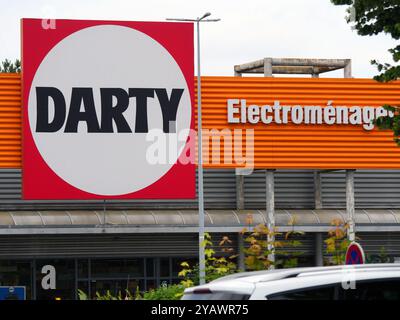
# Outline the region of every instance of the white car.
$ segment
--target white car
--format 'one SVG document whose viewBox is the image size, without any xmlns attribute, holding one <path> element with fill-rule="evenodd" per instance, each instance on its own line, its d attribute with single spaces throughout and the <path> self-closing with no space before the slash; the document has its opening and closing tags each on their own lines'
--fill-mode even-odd
<svg viewBox="0 0 400 320">
<path fill-rule="evenodd" d="M 364 264 L 360 265 L 334 266 L 330 267 L 318 267 L 283 269 L 266 271 L 246 272 L 223 277 L 204 285 L 186 289 L 181 300 L 400 300 L 400 264 Z"/>
</svg>

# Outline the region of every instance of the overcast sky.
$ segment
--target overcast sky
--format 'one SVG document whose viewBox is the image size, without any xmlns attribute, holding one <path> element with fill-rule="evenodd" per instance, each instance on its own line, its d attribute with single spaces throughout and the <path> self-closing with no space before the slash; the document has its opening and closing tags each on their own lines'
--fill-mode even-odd
<svg viewBox="0 0 400 320">
<path fill-rule="evenodd" d="M 351 58 L 353 62 L 353 77 L 369 78 L 377 73 L 375 68 L 370 65 L 370 59 L 376 59 L 391 62 L 387 49 L 394 46 L 394 41 L 388 36 L 360 37 L 345 21 L 345 8 L 332 5 L 329 0 L 206 0 L 199 1 L 183 0 L 51 0 L 0 0 L 0 60 L 7 58 L 15 59 L 20 57 L 20 18 L 52 18 L 163 21 L 167 17 L 183 17 L 188 18 L 200 16 L 205 12 L 210 11 L 213 17 L 223 19 L 216 23 L 203 23 L 201 27 L 202 53 L 202 75 L 233 75 L 233 65 L 269 57 L 334 58 Z M 333 72 L 324 76 L 341 77 L 343 73 Z"/>
</svg>

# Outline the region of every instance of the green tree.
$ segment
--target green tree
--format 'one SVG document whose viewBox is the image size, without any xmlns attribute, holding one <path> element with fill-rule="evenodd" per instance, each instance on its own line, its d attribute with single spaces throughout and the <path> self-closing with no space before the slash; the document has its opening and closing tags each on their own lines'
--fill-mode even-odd
<svg viewBox="0 0 400 320">
<path fill-rule="evenodd" d="M 0 63 L 0 73 L 20 73 L 21 71 L 21 64 L 19 59 L 16 59 L 15 62 L 13 62 L 7 59 L 6 59 Z"/>
<path fill-rule="evenodd" d="M 347 11 L 348 13 L 347 22 L 353 24 L 353 28 L 362 36 L 370 36 L 382 33 L 389 35 L 397 42 L 400 38 L 400 0 L 330 0 L 334 5 L 348 5 Z M 377 66 L 379 73 L 373 78 L 380 82 L 389 82 L 400 78 L 400 43 L 394 47 L 388 50 L 392 57 L 393 63 L 385 63 L 372 60 L 371 63 Z M 389 129 L 393 131 L 395 142 L 400 146 L 400 109 L 399 105 L 385 105 L 384 108 L 393 113 L 393 117 L 389 116 L 381 117 L 375 120 L 375 124 L 381 129 Z"/>
</svg>

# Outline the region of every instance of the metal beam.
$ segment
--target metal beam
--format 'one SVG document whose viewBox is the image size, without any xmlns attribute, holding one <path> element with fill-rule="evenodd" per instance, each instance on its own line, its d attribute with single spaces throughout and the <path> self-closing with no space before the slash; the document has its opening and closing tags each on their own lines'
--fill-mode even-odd
<svg viewBox="0 0 400 320">
<path fill-rule="evenodd" d="M 243 235 L 240 233 L 238 233 L 238 266 L 239 270 L 244 271 L 245 271 L 245 261 L 244 246 L 244 242 Z"/>
<path fill-rule="evenodd" d="M 275 230 L 275 211 L 274 188 L 274 178 L 275 170 L 269 169 L 266 172 L 266 216 L 267 226 L 270 232 Z M 271 253 L 269 254 L 268 258 L 274 265 L 275 259 L 275 248 L 274 246 L 275 238 L 273 234 L 268 236 L 268 249 Z M 274 266 L 271 267 L 274 268 Z"/>
<path fill-rule="evenodd" d="M 351 61 L 352 60 L 348 59 L 346 60 L 346 64 L 344 68 L 344 78 L 351 78 L 352 76 L 352 68 Z"/>
<path fill-rule="evenodd" d="M 319 171 L 315 171 L 314 174 L 314 208 L 317 209 L 322 209 L 323 205 L 322 204 L 322 191 L 321 176 L 321 172 Z"/>
<path fill-rule="evenodd" d="M 314 59 L 292 58 L 266 58 L 247 63 L 242 64 L 234 66 L 234 71 L 240 72 L 257 68 L 263 67 L 265 59 L 270 59 L 272 66 L 294 66 L 296 67 L 305 66 L 324 67 L 345 68 L 348 64 L 350 60 L 348 59 Z"/>
<path fill-rule="evenodd" d="M 355 212 L 355 207 L 354 184 L 354 176 L 355 170 L 346 170 L 346 210 L 347 214 L 348 232 L 348 238 L 351 242 L 355 240 L 355 218 L 354 220 Z"/>
<path fill-rule="evenodd" d="M 244 208 L 245 201 L 244 192 L 244 175 L 236 175 L 236 209 L 239 210 L 243 210 Z"/>
<path fill-rule="evenodd" d="M 263 59 L 257 60 L 252 62 L 234 66 L 235 76 L 240 76 L 244 73 L 249 73 L 264 74 L 265 77 L 271 77 L 275 74 L 310 74 L 314 77 L 322 73 L 328 72 L 340 69 L 344 69 L 344 77 L 349 78 L 351 77 L 351 59 L 312 59 L 290 58 L 272 58 L 268 57 Z"/>
<path fill-rule="evenodd" d="M 342 68 L 335 68 L 337 67 L 331 68 L 326 67 L 298 66 L 300 67 L 294 66 L 272 66 L 272 74 L 313 74 L 317 75 L 323 73 L 340 69 Z M 243 73 L 256 74 L 263 74 L 264 72 L 264 67 L 261 67 L 257 68 L 240 71 Z"/>
<path fill-rule="evenodd" d="M 315 266 L 323 266 L 323 239 L 321 231 L 314 234 L 315 240 Z"/>
<path fill-rule="evenodd" d="M 236 186 L 235 184 L 236 190 L 236 209 L 239 210 L 243 210 L 244 208 L 244 204 L 245 200 L 244 195 L 244 176 L 241 171 L 240 168 L 236 168 L 235 170 L 236 182 Z M 235 71 L 234 72 L 234 76 L 236 77 L 240 77 L 243 75 L 242 74 Z"/>
<path fill-rule="evenodd" d="M 341 68 L 345 67 L 346 63 L 347 63 L 348 59 L 314 59 L 294 58 L 273 58 L 272 60 L 272 64 L 274 65 L 285 66 L 305 66 L 328 67 L 336 67 Z"/>
<path fill-rule="evenodd" d="M 264 61 L 264 67 L 263 69 L 264 77 L 272 77 L 273 72 L 272 65 L 272 59 L 270 58 L 265 58 Z"/>
<path fill-rule="evenodd" d="M 149 227 L 143 226 L 136 226 L 129 227 L 117 225 L 111 225 L 109 226 L 84 226 L 70 227 L 66 226 L 36 227 L 22 227 L 0 228 L 0 235 L 31 235 L 56 234 L 115 234 L 138 233 L 150 233 L 154 234 L 163 233 L 192 233 L 197 234 L 198 230 L 198 225 L 154 226 Z M 277 225 L 280 232 L 298 231 L 310 233 L 325 233 L 332 229 L 331 224 L 306 224 L 293 226 L 281 225 Z M 400 232 L 400 226 L 398 223 L 394 224 L 357 224 L 357 232 Z M 204 231 L 211 233 L 240 233 L 246 225 L 239 225 L 235 226 L 229 225 L 221 225 L 217 226 L 206 226 Z"/>
</svg>

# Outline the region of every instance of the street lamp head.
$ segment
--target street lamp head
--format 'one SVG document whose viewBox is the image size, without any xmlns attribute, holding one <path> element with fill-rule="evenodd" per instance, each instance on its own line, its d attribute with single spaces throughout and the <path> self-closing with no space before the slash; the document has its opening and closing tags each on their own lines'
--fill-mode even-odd
<svg viewBox="0 0 400 320">
<path fill-rule="evenodd" d="M 209 12 L 205 13 L 199 20 L 199 21 L 211 15 L 211 13 Z"/>
</svg>

